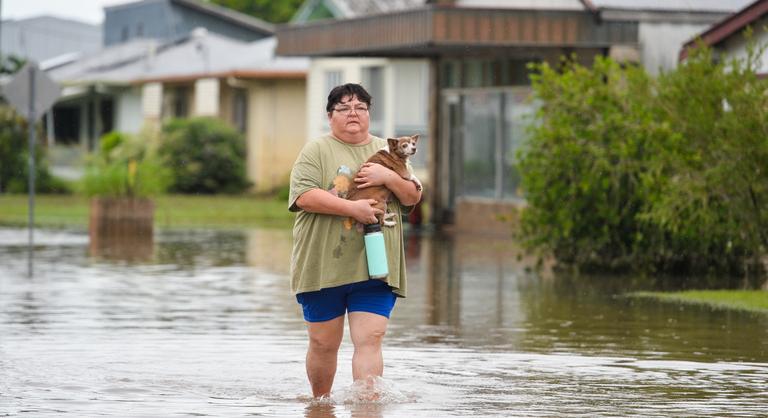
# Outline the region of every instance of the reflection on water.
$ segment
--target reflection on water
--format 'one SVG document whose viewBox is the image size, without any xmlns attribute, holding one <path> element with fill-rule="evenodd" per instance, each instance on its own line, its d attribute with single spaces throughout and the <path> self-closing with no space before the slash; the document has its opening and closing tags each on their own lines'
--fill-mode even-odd
<svg viewBox="0 0 768 418">
<path fill-rule="evenodd" d="M 526 270 L 513 242 L 489 238 L 411 235 L 407 239 L 409 297 L 396 305 L 386 343 L 382 402 L 355 402 L 356 387 L 351 384 L 351 342 L 343 342 L 332 402 L 312 402 L 304 373 L 306 334 L 298 305 L 287 292 L 291 234 L 288 230 L 214 231 L 165 231 L 157 233 L 141 258 L 95 255 L 85 232 L 37 230 L 36 277 L 26 279 L 26 231 L 0 228 L 0 415 L 71 416 L 245 415 L 327 417 L 537 416 L 565 415 L 616 416 L 710 416 L 763 414 L 768 382 L 768 315 L 633 300 L 620 296 L 624 291 L 669 286 L 664 280 L 610 277 L 540 277 Z"/>
</svg>

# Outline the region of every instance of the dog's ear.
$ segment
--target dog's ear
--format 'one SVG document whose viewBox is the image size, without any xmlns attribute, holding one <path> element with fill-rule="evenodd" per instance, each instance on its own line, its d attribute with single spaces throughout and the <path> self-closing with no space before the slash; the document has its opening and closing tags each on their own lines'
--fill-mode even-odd
<svg viewBox="0 0 768 418">
<path fill-rule="evenodd" d="M 397 148 L 398 144 L 398 139 L 396 138 L 388 138 L 387 140 L 390 152 L 394 152 Z"/>
<path fill-rule="evenodd" d="M 411 137 L 414 143 L 417 143 L 420 136 L 419 134 L 416 134 L 412 136 Z"/>
</svg>

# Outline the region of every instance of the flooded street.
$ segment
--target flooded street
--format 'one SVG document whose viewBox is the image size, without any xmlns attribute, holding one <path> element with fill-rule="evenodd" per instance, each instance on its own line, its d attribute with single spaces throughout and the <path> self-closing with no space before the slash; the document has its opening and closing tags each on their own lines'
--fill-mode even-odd
<svg viewBox="0 0 768 418">
<path fill-rule="evenodd" d="M 409 298 L 397 302 L 385 344 L 385 397 L 381 403 L 350 402 L 352 352 L 348 334 L 343 344 L 331 403 L 311 403 L 304 368 L 306 334 L 299 306 L 287 288 L 291 237 L 290 230 L 204 231 L 160 231 L 147 248 L 106 252 L 90 247 L 87 231 L 38 230 L 34 278 L 26 278 L 26 229 L 0 228 L 0 416 L 175 416 L 355 417 L 662 416 L 758 416 L 768 414 L 768 315 L 623 298 L 624 291 L 664 287 L 663 281 L 617 278 L 542 278 L 526 270 L 513 243 L 473 237 L 409 236 L 408 243 Z"/>
</svg>

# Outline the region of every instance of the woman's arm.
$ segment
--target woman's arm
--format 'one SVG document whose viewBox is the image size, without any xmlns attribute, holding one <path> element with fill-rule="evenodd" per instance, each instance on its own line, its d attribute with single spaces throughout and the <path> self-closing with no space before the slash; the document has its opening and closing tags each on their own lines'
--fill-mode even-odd
<svg viewBox="0 0 768 418">
<path fill-rule="evenodd" d="M 364 163 L 354 181 L 358 184 L 358 188 L 380 185 L 387 187 L 398 199 L 402 205 L 409 206 L 415 205 L 421 200 L 422 194 L 421 188 L 417 186 L 417 182 L 404 179 L 393 171 L 377 163 Z"/>
<path fill-rule="evenodd" d="M 365 199 L 352 201 L 340 198 L 327 191 L 320 189 L 312 189 L 302 194 L 296 201 L 296 205 L 305 211 L 315 213 L 331 215 L 352 217 L 359 222 L 364 224 L 368 224 L 377 222 L 376 215 L 384 214 L 381 210 L 373 207 L 377 202 L 373 199 Z"/>
</svg>

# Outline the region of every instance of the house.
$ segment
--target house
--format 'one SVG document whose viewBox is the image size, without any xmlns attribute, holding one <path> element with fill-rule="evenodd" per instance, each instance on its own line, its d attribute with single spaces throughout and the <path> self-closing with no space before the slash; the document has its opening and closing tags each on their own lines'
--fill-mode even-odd
<svg viewBox="0 0 768 418">
<path fill-rule="evenodd" d="M 274 56 L 275 38 L 271 37 L 252 42 L 244 42 L 219 35 L 200 28 L 184 38 L 166 43 L 148 39 L 138 39 L 108 47 L 96 54 L 49 70 L 49 74 L 63 86 L 63 98 L 55 105 L 53 113 L 54 149 L 58 146 L 80 154 L 95 147 L 101 135 L 112 130 L 135 133 L 148 123 L 156 126 L 165 119 L 198 116 L 218 117 L 229 122 L 243 133 L 246 139 L 248 177 L 254 184 L 257 191 L 273 190 L 286 182 L 295 156 L 304 144 L 305 128 L 305 80 L 308 63 L 305 58 L 282 58 Z"/>
<path fill-rule="evenodd" d="M 42 62 L 65 54 L 80 53 L 88 53 L 98 50 L 101 45 L 101 26 L 50 16 L 40 16 L 30 18 L 15 20 L 3 20 L 0 25 L 2 43 L 1 47 L 3 56 L 13 55 L 38 62 Z"/>
<path fill-rule="evenodd" d="M 103 8 L 105 12 L 103 46 L 109 46 L 137 39 L 155 39 L 162 42 L 175 40 L 188 36 L 195 28 L 203 27 L 212 32 L 222 36 L 247 42 L 271 36 L 274 31 L 273 25 L 248 15 L 200 0 L 143 0 L 120 4 Z"/>
<path fill-rule="evenodd" d="M 759 46 L 768 46 L 768 0 L 759 0 L 752 3 L 730 16 L 718 22 L 704 31 L 698 34 L 687 42 L 680 51 L 680 60 L 686 59 L 691 49 L 696 47 L 699 40 L 714 49 L 715 55 L 721 59 L 730 58 L 742 58 L 747 56 L 747 48 L 749 40 L 745 37 L 745 30 L 749 27 L 753 29 L 752 40 Z M 768 52 L 763 50 L 757 72 L 760 77 L 768 77 Z"/>
<path fill-rule="evenodd" d="M 575 55 L 578 61 L 588 65 L 596 55 L 607 55 L 623 62 L 645 65 L 650 72 L 657 72 L 674 66 L 679 48 L 684 40 L 736 9 L 743 0 L 721 2 L 702 0 L 695 5 L 686 0 L 593 0 L 436 0 L 394 11 L 280 27 L 277 31 L 278 54 L 308 56 L 313 60 L 308 81 L 309 127 L 320 117 L 312 113 L 321 108 L 319 91 L 334 83 L 352 81 L 368 82 L 363 68 L 373 61 L 365 61 L 358 70 L 350 70 L 343 63 L 362 58 L 378 60 L 382 65 L 407 60 L 424 64 L 426 86 L 396 90 L 409 76 L 396 80 L 384 70 L 385 121 L 395 119 L 399 104 L 387 110 L 386 99 L 397 96 L 398 103 L 413 101 L 424 109 L 429 142 L 426 165 L 429 173 L 428 199 L 432 222 L 443 225 L 452 224 L 455 228 L 509 234 L 509 225 L 502 222 L 514 208 L 524 203 L 514 157 L 526 135 L 527 117 L 533 110 L 527 64 L 531 62 L 557 63 L 561 56 Z M 305 15 L 322 16 L 332 11 L 339 1 L 311 1 L 326 8 Z M 328 59 L 336 59 L 343 71 L 334 70 L 334 62 Z M 393 129 L 381 131 L 387 136 Z"/>
</svg>

